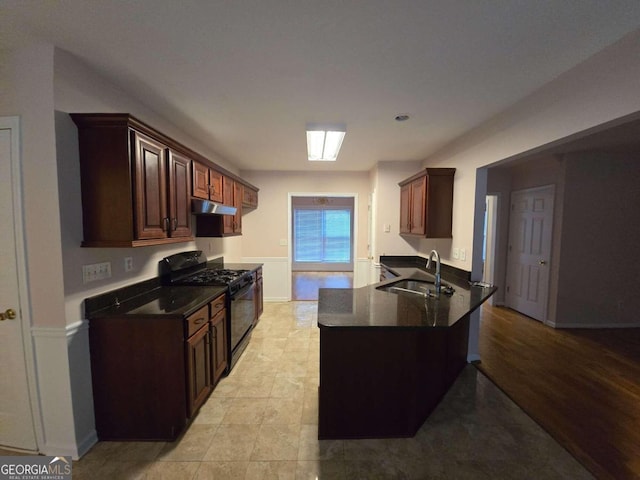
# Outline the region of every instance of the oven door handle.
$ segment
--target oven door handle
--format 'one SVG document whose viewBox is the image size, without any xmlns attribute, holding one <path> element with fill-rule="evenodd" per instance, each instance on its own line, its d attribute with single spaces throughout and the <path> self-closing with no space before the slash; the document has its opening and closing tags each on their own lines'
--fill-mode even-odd
<svg viewBox="0 0 640 480">
<path fill-rule="evenodd" d="M 232 301 L 236 297 L 240 297 L 247 293 L 248 291 L 254 287 L 254 282 L 253 277 L 250 282 L 240 290 L 233 294 L 232 297 Z"/>
</svg>

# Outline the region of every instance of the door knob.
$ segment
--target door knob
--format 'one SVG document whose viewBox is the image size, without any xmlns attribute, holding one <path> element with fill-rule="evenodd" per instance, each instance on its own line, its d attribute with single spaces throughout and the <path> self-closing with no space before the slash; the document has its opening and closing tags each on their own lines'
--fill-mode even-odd
<svg viewBox="0 0 640 480">
<path fill-rule="evenodd" d="M 546 265 L 547 262 L 543 260 L 540 260 L 539 263 L 539 265 Z"/>
<path fill-rule="evenodd" d="M 4 313 L 0 313 L 0 321 L 7 319 L 15 319 L 16 317 L 16 311 L 12 309 L 7 309 Z"/>
</svg>

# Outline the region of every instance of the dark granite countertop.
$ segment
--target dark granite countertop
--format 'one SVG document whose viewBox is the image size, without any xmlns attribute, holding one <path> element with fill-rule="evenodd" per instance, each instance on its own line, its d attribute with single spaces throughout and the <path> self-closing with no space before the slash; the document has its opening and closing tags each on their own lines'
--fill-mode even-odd
<svg viewBox="0 0 640 480">
<path fill-rule="evenodd" d="M 227 263 L 223 263 L 221 268 L 235 270 L 249 270 L 251 273 L 263 267 L 263 264 L 257 263 Z"/>
<path fill-rule="evenodd" d="M 477 308 L 498 289 L 492 286 L 474 286 L 463 280 L 460 275 L 446 275 L 443 268 L 442 285 L 451 285 L 455 290 L 451 296 L 441 293 L 439 297 L 424 297 L 408 293 L 391 293 L 377 288 L 395 283 L 400 280 L 411 279 L 433 281 L 434 277 L 425 268 L 407 262 L 399 266 L 392 265 L 390 269 L 399 277 L 357 289 L 319 289 L 318 326 L 322 328 L 340 327 L 347 328 L 356 327 L 429 328 L 445 328 L 451 326 Z"/>
<path fill-rule="evenodd" d="M 92 312 L 85 312 L 88 319 L 126 316 L 139 317 L 164 317 L 173 316 L 177 318 L 183 318 L 190 315 L 220 295 L 227 291 L 226 286 L 159 286 L 152 290 L 134 297 Z"/>
<path fill-rule="evenodd" d="M 89 298 L 84 300 L 85 318 L 89 319 L 128 316 L 141 318 L 158 317 L 166 318 L 170 316 L 177 318 L 183 318 L 190 315 L 220 295 L 227 291 L 227 286 L 162 286 L 160 279 L 156 277 Z M 225 263 L 214 261 L 208 266 L 227 269 L 255 271 L 263 266 L 262 264 L 248 263 Z"/>
</svg>

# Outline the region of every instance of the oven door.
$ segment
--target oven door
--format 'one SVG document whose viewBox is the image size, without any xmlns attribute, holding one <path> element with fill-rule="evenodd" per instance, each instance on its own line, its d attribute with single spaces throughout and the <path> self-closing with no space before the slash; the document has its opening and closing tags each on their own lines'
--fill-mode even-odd
<svg viewBox="0 0 640 480">
<path fill-rule="evenodd" d="M 251 329 L 254 323 L 256 314 L 255 307 L 255 286 L 253 278 L 250 283 L 231 296 L 231 313 L 230 317 L 231 347 L 232 356 L 243 339 Z"/>
</svg>

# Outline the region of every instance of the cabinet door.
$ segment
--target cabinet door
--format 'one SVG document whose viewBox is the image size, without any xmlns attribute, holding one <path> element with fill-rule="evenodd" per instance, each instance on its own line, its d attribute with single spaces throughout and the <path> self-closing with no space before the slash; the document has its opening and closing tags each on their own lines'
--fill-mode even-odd
<svg viewBox="0 0 640 480">
<path fill-rule="evenodd" d="M 167 238 L 168 218 L 166 210 L 166 146 L 138 132 L 131 132 L 134 138 L 135 150 L 135 211 L 136 239 Z"/>
<path fill-rule="evenodd" d="M 425 208 L 427 184 L 427 177 L 423 177 L 416 180 L 411 183 L 411 202 L 410 219 L 411 224 L 410 233 L 415 234 L 423 235 L 426 233 L 425 226 Z"/>
<path fill-rule="evenodd" d="M 242 203 L 243 207 L 254 209 L 258 207 L 258 192 L 246 186 L 243 186 L 243 198 Z"/>
<path fill-rule="evenodd" d="M 189 172 L 189 168 L 191 161 L 187 158 L 170 151 L 169 153 L 168 198 L 169 213 L 170 223 L 169 236 L 174 237 L 191 237 L 191 232 L 190 183 Z"/>
<path fill-rule="evenodd" d="M 221 173 L 215 170 L 209 170 L 209 198 L 215 202 L 224 203 L 223 192 L 223 177 Z"/>
<path fill-rule="evenodd" d="M 211 320 L 213 336 L 213 381 L 215 385 L 225 371 L 228 363 L 227 344 L 226 309 L 223 309 L 216 314 Z"/>
<path fill-rule="evenodd" d="M 192 164 L 192 185 L 193 191 L 192 196 L 203 199 L 209 199 L 209 168 L 206 166 L 194 161 Z"/>
<path fill-rule="evenodd" d="M 411 203 L 411 184 L 406 184 L 401 187 L 400 221 L 399 232 L 402 233 L 410 233 L 411 229 L 410 221 Z"/>
<path fill-rule="evenodd" d="M 223 179 L 223 204 L 233 206 L 234 204 L 234 181 L 230 178 L 225 176 Z M 223 215 L 223 233 L 234 233 L 234 228 L 235 216 L 229 215 Z"/>
<path fill-rule="evenodd" d="M 188 416 L 192 417 L 197 410 L 204 402 L 212 390 L 213 383 L 212 370 L 212 346 L 210 325 L 208 324 L 199 330 L 187 340 L 187 353 L 188 359 L 187 363 L 188 409 Z"/>
<path fill-rule="evenodd" d="M 234 233 L 242 233 L 242 212 L 243 190 L 243 185 L 238 182 L 234 182 L 234 205 L 237 209 L 236 213 L 234 217 Z"/>
</svg>

